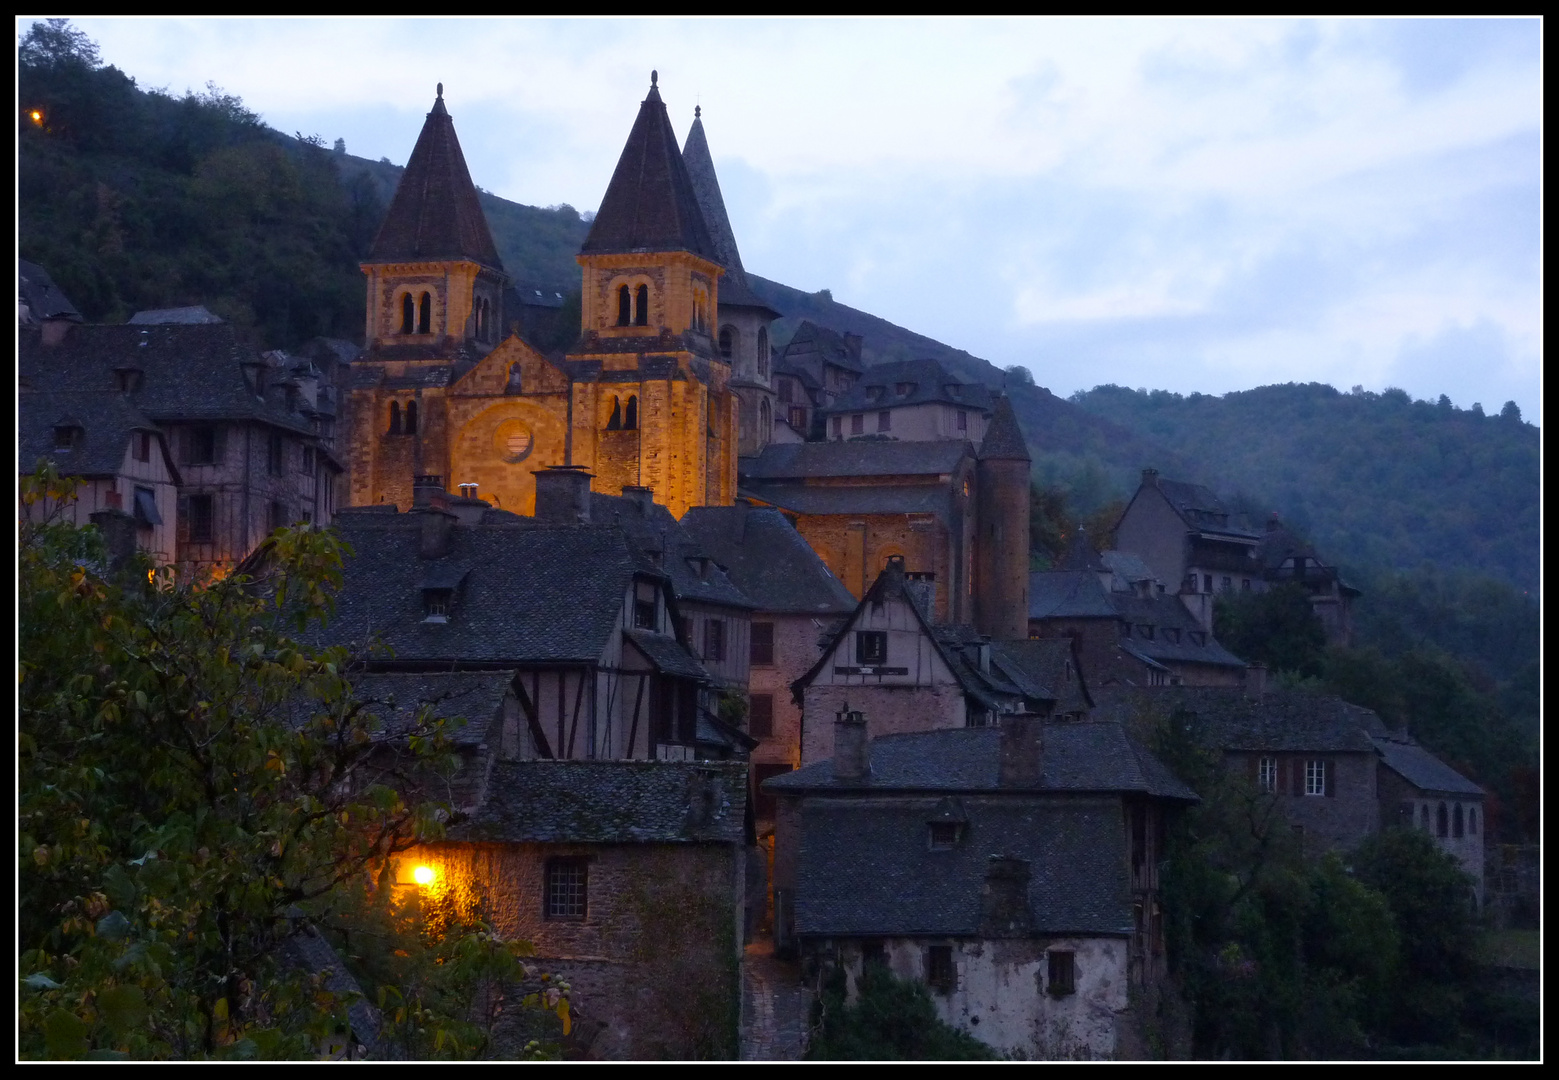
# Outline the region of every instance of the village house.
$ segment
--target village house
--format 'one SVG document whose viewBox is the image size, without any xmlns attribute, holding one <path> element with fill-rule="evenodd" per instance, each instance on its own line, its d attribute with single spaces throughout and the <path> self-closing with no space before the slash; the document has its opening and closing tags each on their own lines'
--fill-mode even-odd
<svg viewBox="0 0 1559 1080">
<path fill-rule="evenodd" d="M 822 412 L 839 396 L 847 392 L 866 370 L 862 357 L 863 339 L 858 335 L 838 332 L 803 319 L 774 362 L 774 381 L 777 396 L 776 427 L 772 441 L 790 443 L 821 440 L 826 436 Z"/>
<path fill-rule="evenodd" d="M 826 438 L 834 442 L 868 435 L 910 441 L 965 439 L 979 445 L 992 416 L 992 396 L 984 385 L 966 382 L 950 374 L 934 359 L 880 363 L 869 368 L 843 393 L 821 411 L 826 423 Z"/>
<path fill-rule="evenodd" d="M 866 963 L 884 963 L 896 976 L 927 984 L 939 1017 L 1009 1056 L 1031 1059 L 1108 1058 L 1132 1045 L 1134 992 L 1156 982 L 1164 970 L 1162 920 L 1157 892 L 1166 817 L 1197 797 L 1112 722 L 1045 723 L 1033 715 L 1003 715 L 999 726 L 867 737 L 872 717 L 843 709 L 833 722 L 832 757 L 765 782 L 778 800 L 775 873 L 776 945 L 799 955 L 808 972 L 843 969 L 851 993 Z"/>
</svg>

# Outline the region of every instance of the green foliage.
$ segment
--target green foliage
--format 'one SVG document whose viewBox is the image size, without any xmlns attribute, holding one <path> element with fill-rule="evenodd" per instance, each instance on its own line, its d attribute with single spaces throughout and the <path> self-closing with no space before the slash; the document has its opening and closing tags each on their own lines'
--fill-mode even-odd
<svg viewBox="0 0 1559 1080">
<path fill-rule="evenodd" d="M 883 963 L 869 962 L 857 984 L 858 995 L 855 1004 L 848 1004 L 846 977 L 842 969 L 834 968 L 825 981 L 815 1007 L 814 1032 L 808 1047 L 808 1057 L 817 1060 L 990 1060 L 999 1056 L 988 1045 L 940 1020 L 927 988 L 919 982 L 897 979 Z"/>
<path fill-rule="evenodd" d="M 331 532 L 314 529 L 280 530 L 267 541 L 276 570 L 261 590 L 237 575 L 203 585 L 173 584 L 141 558 L 111 569 L 96 529 L 79 529 L 44 513 L 69 495 L 69 484 L 46 470 L 23 481 L 24 518 L 19 534 L 18 929 L 22 991 L 18 1024 L 22 1057 L 76 1058 L 118 1054 L 139 1058 L 310 1057 L 346 1023 L 347 1002 L 313 974 L 286 962 L 284 943 L 306 924 L 332 929 L 379 925 L 382 937 L 438 975 L 432 983 L 384 984 L 407 1001 L 415 1000 L 420 1050 L 445 1057 L 481 1051 L 483 1044 L 471 1035 L 465 992 L 477 974 L 501 975 L 511 953 L 474 924 L 451 925 L 434 938 L 416 931 L 381 888 L 370 903 L 368 885 L 389 854 L 440 834 L 447 807 L 403 800 L 417 770 L 440 766 L 449 756 L 443 721 L 422 720 L 408 744 L 378 739 L 378 718 L 352 697 L 343 650 L 309 651 L 291 636 L 327 614 L 329 590 L 338 582 L 341 552 Z"/>
<path fill-rule="evenodd" d="M 1035 486 L 1031 489 L 1030 510 L 1030 544 L 1032 569 L 1049 570 L 1062 564 L 1080 528 L 1095 551 L 1106 550 L 1113 546 L 1113 532 L 1126 505 L 1120 500 L 1108 501 L 1086 513 L 1077 511 L 1078 502 L 1072 490 L 1062 485 Z"/>
<path fill-rule="evenodd" d="M 1220 642 L 1236 655 L 1249 662 L 1261 662 L 1274 671 L 1312 677 L 1319 674 L 1326 643 L 1325 630 L 1312 608 L 1305 587 L 1296 583 L 1286 583 L 1262 592 L 1220 594 L 1215 603 L 1214 632 Z"/>
</svg>

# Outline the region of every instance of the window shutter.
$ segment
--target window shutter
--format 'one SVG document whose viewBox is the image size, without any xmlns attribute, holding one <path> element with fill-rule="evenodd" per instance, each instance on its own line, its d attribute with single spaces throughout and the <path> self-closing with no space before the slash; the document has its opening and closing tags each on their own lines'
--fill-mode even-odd
<svg viewBox="0 0 1559 1080">
<path fill-rule="evenodd" d="M 1335 797 L 1335 763 L 1330 760 L 1325 760 L 1322 765 L 1324 772 L 1324 792 L 1326 797 Z"/>
<path fill-rule="evenodd" d="M 1292 794 L 1300 796 L 1304 795 L 1306 791 L 1305 776 L 1305 759 L 1301 757 L 1295 757 L 1292 762 L 1293 766 L 1292 787 Z"/>
<path fill-rule="evenodd" d="M 213 464 L 222 464 L 225 460 L 226 429 L 224 425 L 216 425 L 213 434 Z"/>
<path fill-rule="evenodd" d="M 190 504 L 189 495 L 180 495 L 177 500 L 176 538 L 178 542 L 188 543 L 190 525 L 189 520 Z M 188 446 L 188 432 L 181 432 L 181 443 L 187 452 Z"/>
</svg>

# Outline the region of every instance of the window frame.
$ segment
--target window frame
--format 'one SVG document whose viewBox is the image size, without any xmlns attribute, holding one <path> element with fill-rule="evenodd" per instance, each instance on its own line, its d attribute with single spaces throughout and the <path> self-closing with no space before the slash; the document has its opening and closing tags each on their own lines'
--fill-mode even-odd
<svg viewBox="0 0 1559 1080">
<path fill-rule="evenodd" d="M 703 659 L 719 662 L 723 662 L 726 658 L 725 620 L 717 618 L 707 618 L 704 624 Z"/>
<path fill-rule="evenodd" d="M 879 630 L 857 630 L 855 637 L 855 657 L 857 666 L 877 666 L 886 664 L 888 653 L 887 632 Z"/>
<path fill-rule="evenodd" d="M 1046 993 L 1053 997 L 1069 996 L 1076 993 L 1076 950 L 1064 949 L 1051 949 L 1046 952 L 1047 963 L 1046 980 Z"/>
<path fill-rule="evenodd" d="M 771 622 L 753 622 L 750 627 L 749 648 L 749 664 L 753 667 L 774 667 L 774 634 L 775 624 Z"/>
<path fill-rule="evenodd" d="M 948 944 L 927 945 L 925 957 L 925 976 L 927 985 L 936 993 L 949 994 L 957 989 L 957 968 L 952 945 Z"/>
<path fill-rule="evenodd" d="M 1304 795 L 1325 797 L 1327 788 L 1327 767 L 1328 763 L 1326 759 L 1306 759 L 1304 766 Z"/>
<path fill-rule="evenodd" d="M 269 435 L 267 446 L 267 473 L 273 477 L 280 477 L 285 475 L 286 469 L 286 449 L 284 437 L 280 431 L 271 431 Z"/>
<path fill-rule="evenodd" d="M 961 837 L 962 828 L 961 823 L 954 821 L 933 821 L 928 823 L 928 851 L 948 851 L 956 848 Z"/>
<path fill-rule="evenodd" d="M 864 413 L 857 413 L 851 415 L 851 435 L 857 435 L 864 434 Z"/>
<path fill-rule="evenodd" d="M 877 429 L 878 433 L 891 431 L 891 410 L 880 410 L 877 414 Z"/>
<path fill-rule="evenodd" d="M 547 858 L 544 869 L 542 907 L 544 920 L 556 922 L 585 922 L 589 916 L 589 863 L 587 858 L 573 856 Z M 559 885 L 564 888 L 577 891 L 577 904 L 573 896 L 569 896 L 566 902 L 560 904 Z M 565 874 L 577 874 L 577 880 L 568 882 L 558 880 Z"/>
<path fill-rule="evenodd" d="M 654 599 L 647 600 L 636 597 L 633 601 L 632 623 L 634 629 L 644 629 L 653 631 L 657 630 L 657 611 L 658 605 Z"/>
<path fill-rule="evenodd" d="M 772 738 L 774 733 L 774 695 L 753 693 L 749 696 L 748 733 L 753 738 Z"/>
<path fill-rule="evenodd" d="M 1258 759 L 1257 777 L 1258 787 L 1262 792 L 1276 794 L 1278 787 L 1278 763 L 1275 757 L 1263 756 Z"/>
<path fill-rule="evenodd" d="M 187 538 L 189 543 L 213 543 L 215 538 L 215 516 L 216 512 L 215 497 L 209 493 L 197 493 L 187 496 L 188 519 Z M 196 514 L 196 504 L 204 506 L 204 514 Z M 202 524 L 204 528 L 197 530 L 197 524 Z"/>
</svg>

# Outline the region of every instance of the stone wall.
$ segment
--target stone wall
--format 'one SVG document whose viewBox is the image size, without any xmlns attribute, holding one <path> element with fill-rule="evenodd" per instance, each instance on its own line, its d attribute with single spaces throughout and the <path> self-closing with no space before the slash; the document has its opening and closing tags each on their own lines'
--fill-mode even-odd
<svg viewBox="0 0 1559 1080">
<path fill-rule="evenodd" d="M 1256 781 L 1259 759 L 1265 756 L 1277 759 L 1278 796 L 1288 823 L 1302 829 L 1305 854 L 1314 856 L 1329 850 L 1349 850 L 1380 828 L 1380 805 L 1377 793 L 1376 758 L 1372 753 L 1316 753 L 1307 754 L 1279 753 L 1269 754 L 1231 753 L 1226 756 L 1227 765 Z M 1323 759 L 1332 773 L 1329 795 L 1313 796 L 1304 794 L 1304 762 Z"/>
<path fill-rule="evenodd" d="M 962 689 L 954 683 L 934 686 L 860 686 L 814 685 L 806 689 L 801 754 L 802 765 L 832 758 L 835 716 L 847 701 L 851 709 L 864 713 L 868 739 L 874 739 L 882 735 L 965 727 L 967 722 L 967 705 Z"/>
</svg>

